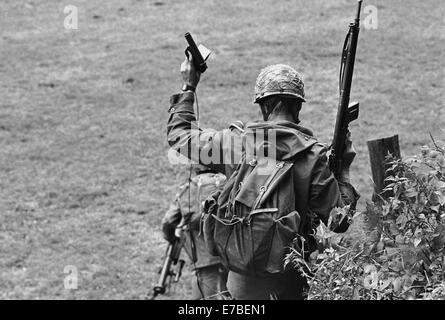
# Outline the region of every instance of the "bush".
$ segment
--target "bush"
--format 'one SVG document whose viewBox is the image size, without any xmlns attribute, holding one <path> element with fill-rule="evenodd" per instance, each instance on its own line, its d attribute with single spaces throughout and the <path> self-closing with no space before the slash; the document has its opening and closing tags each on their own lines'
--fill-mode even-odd
<svg viewBox="0 0 445 320">
<path fill-rule="evenodd" d="M 434 147 L 423 146 L 421 150 L 421 155 L 404 161 L 388 157 L 388 166 L 385 192 L 391 192 L 391 197 L 367 204 L 366 214 L 374 223 L 374 227 L 366 238 L 356 239 L 347 246 L 335 245 L 330 241 L 326 249 L 314 252 L 308 262 L 295 250 L 286 259 L 286 263 L 291 263 L 305 275 L 309 283 L 308 299 L 445 299 L 445 257 L 445 146 L 439 146 L 433 139 Z M 320 225 L 317 235 L 320 241 L 332 240 L 333 234 L 326 226 Z"/>
</svg>

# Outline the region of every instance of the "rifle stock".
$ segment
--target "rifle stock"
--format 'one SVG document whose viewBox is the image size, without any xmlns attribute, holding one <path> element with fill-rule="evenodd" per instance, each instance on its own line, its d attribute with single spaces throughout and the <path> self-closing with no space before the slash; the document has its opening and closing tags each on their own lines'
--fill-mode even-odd
<svg viewBox="0 0 445 320">
<path fill-rule="evenodd" d="M 331 154 L 329 160 L 330 168 L 331 170 L 337 178 L 341 175 L 342 167 L 342 157 L 345 147 L 346 136 L 348 132 L 349 123 L 358 118 L 359 110 L 359 103 L 356 102 L 349 104 L 356 50 L 358 41 L 360 19 L 360 15 L 362 0 L 359 0 L 357 14 L 355 20 L 349 26 L 349 31 L 345 39 L 342 54 L 341 61 L 339 85 L 339 101 L 336 121 L 332 145 Z"/>
</svg>

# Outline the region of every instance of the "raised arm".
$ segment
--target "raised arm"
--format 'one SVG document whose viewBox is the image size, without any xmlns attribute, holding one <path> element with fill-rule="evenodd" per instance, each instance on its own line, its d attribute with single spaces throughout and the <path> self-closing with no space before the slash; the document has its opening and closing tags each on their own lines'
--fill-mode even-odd
<svg viewBox="0 0 445 320">
<path fill-rule="evenodd" d="M 194 92 L 183 92 L 185 93 L 176 94 L 171 97 L 170 103 L 171 105 L 169 111 L 170 115 L 167 126 L 167 136 L 168 142 L 171 148 L 194 162 L 207 166 L 218 172 L 225 173 L 224 159 L 223 151 L 224 131 L 218 131 L 211 129 L 202 129 L 198 127 L 193 109 L 194 97 Z"/>
<path fill-rule="evenodd" d="M 220 131 L 209 129 L 199 129 L 193 106 L 195 99 L 194 87 L 195 89 L 200 79 L 199 72 L 195 70 L 191 55 L 181 64 L 181 72 L 184 84 L 182 92 L 171 96 L 169 112 L 170 114 L 167 126 L 167 136 L 168 142 L 171 148 L 191 160 L 206 166 L 216 171 L 227 175 L 231 173 L 241 153 L 241 137 L 228 129 Z"/>
</svg>

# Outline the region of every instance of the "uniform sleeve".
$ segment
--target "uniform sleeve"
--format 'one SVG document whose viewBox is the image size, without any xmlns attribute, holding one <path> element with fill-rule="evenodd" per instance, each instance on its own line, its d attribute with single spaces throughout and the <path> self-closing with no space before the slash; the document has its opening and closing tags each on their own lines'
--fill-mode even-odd
<svg viewBox="0 0 445 320">
<path fill-rule="evenodd" d="M 350 205 L 350 210 L 355 210 L 355 206 L 359 196 L 352 185 L 346 181 L 338 181 L 334 176 L 329 167 L 325 149 L 323 149 L 317 162 L 313 169 L 311 181 L 309 205 L 310 208 L 327 226 L 329 218 L 332 213 L 334 208 Z M 342 225 L 333 228 L 335 232 L 344 232 L 348 227 L 344 225 Z"/>
<path fill-rule="evenodd" d="M 167 139 L 171 148 L 194 162 L 199 163 L 208 167 L 217 172 L 227 174 L 229 162 L 227 160 L 232 150 L 228 149 L 227 143 L 223 142 L 231 139 L 229 130 L 218 131 L 211 129 L 202 129 L 197 126 L 196 119 L 193 108 L 194 98 L 194 93 L 188 92 L 179 94 L 173 95 L 170 100 L 169 118 L 167 126 Z"/>
<path fill-rule="evenodd" d="M 162 232 L 164 239 L 168 241 L 169 242 L 173 242 L 175 238 L 175 230 L 180 221 L 182 217 L 180 209 L 176 201 L 175 201 L 170 204 L 170 206 L 168 210 L 165 214 L 162 220 L 161 225 Z"/>
</svg>

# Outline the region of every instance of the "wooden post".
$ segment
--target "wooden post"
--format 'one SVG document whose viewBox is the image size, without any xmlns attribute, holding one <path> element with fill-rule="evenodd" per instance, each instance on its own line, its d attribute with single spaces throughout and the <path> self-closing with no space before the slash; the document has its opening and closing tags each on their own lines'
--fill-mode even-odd
<svg viewBox="0 0 445 320">
<path fill-rule="evenodd" d="M 368 148 L 370 157 L 370 161 L 372 173 L 372 177 L 374 182 L 374 188 L 373 201 L 377 201 L 381 198 L 376 195 L 381 195 L 384 199 L 392 195 L 388 192 L 382 193 L 382 191 L 385 187 L 386 183 L 385 184 L 384 179 L 389 175 L 385 172 L 388 167 L 385 163 L 385 158 L 389 153 L 396 158 L 401 159 L 398 135 L 393 136 L 374 140 L 368 140 L 367 143 Z"/>
</svg>

